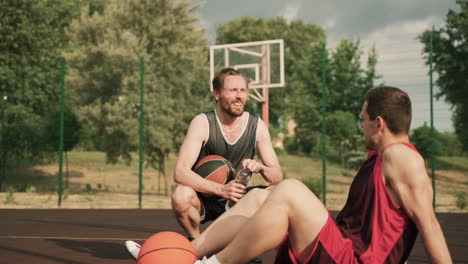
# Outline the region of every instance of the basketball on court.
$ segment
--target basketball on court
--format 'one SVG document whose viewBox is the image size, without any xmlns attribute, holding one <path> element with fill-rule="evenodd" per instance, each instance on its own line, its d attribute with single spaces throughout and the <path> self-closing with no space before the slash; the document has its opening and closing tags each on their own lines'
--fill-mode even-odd
<svg viewBox="0 0 468 264">
<path fill-rule="evenodd" d="M 235 172 L 233 166 L 230 161 L 221 156 L 215 155 L 208 155 L 200 160 L 194 167 L 194 172 L 207 179 L 221 184 L 225 184 L 229 180 L 233 179 Z"/>
<path fill-rule="evenodd" d="M 162 263 L 193 264 L 197 259 L 195 251 L 192 245 L 188 239 L 182 235 L 175 232 L 166 231 L 164 232 L 156 233 L 146 240 L 142 246 L 138 256 L 137 264 L 155 264 Z"/>
</svg>

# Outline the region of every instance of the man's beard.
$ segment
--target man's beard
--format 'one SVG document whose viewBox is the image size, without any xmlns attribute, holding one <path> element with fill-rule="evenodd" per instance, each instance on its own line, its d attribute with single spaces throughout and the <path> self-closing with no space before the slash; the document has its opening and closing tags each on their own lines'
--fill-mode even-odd
<svg viewBox="0 0 468 264">
<path fill-rule="evenodd" d="M 221 106 L 222 106 L 221 109 L 226 113 L 232 117 L 238 117 L 242 115 L 245 109 L 245 104 L 242 105 L 239 110 L 234 110 L 232 106 L 233 105 L 229 103 L 225 105 L 225 104 L 222 103 Z"/>
</svg>

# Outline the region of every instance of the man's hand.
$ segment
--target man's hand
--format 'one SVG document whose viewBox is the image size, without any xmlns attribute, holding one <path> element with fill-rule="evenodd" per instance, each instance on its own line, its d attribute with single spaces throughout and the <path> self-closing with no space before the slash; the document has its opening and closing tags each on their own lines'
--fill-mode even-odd
<svg viewBox="0 0 468 264">
<path fill-rule="evenodd" d="M 253 159 L 244 159 L 241 164 L 243 168 L 248 170 L 253 173 L 262 173 L 264 170 L 265 166 L 257 161 Z"/>
<path fill-rule="evenodd" d="M 246 187 L 244 185 L 237 183 L 233 180 L 228 183 L 222 186 L 222 192 L 220 196 L 226 199 L 231 200 L 235 202 L 237 202 L 244 196 L 246 191 Z"/>
</svg>

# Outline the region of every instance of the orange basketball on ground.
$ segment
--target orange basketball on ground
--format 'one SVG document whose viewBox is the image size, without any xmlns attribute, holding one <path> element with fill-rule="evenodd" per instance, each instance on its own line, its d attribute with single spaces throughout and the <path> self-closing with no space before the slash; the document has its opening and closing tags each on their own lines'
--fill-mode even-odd
<svg viewBox="0 0 468 264">
<path fill-rule="evenodd" d="M 195 166 L 193 170 L 194 172 L 207 179 L 221 184 L 225 184 L 226 183 L 234 178 L 235 171 L 230 161 L 221 156 L 215 155 L 208 155 L 200 160 Z"/>
<path fill-rule="evenodd" d="M 176 264 L 193 264 L 197 259 L 195 251 L 192 245 L 188 239 L 182 235 L 174 232 L 167 231 L 163 232 L 157 233 L 147 239 L 143 244 L 139 253 L 137 264 L 168 264 L 172 263 Z"/>
</svg>

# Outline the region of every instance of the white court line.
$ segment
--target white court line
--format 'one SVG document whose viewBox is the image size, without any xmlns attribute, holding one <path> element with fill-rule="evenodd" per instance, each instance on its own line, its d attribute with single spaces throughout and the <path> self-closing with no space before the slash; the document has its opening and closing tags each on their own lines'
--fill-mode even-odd
<svg viewBox="0 0 468 264">
<path fill-rule="evenodd" d="M 135 240 L 146 240 L 146 238 L 101 238 L 81 237 L 61 237 L 33 236 L 0 236 L 0 239 L 4 238 L 7 239 L 52 239 L 71 240 L 114 240 L 118 241 Z"/>
</svg>

